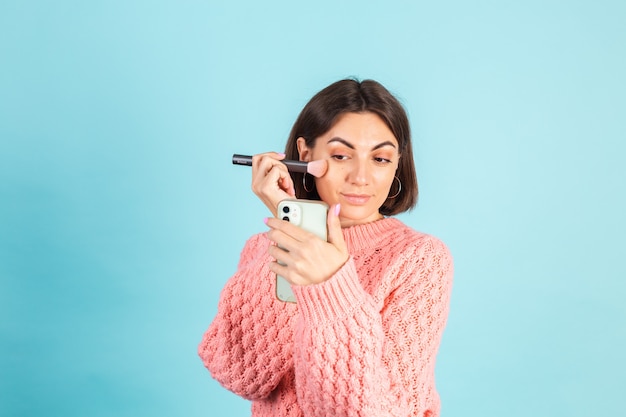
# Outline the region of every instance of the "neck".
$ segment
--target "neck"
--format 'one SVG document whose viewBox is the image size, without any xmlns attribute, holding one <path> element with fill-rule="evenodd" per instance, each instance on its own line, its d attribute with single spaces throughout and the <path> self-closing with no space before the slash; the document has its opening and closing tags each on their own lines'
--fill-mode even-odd
<svg viewBox="0 0 626 417">
<path fill-rule="evenodd" d="M 370 218 L 366 220 L 358 220 L 347 218 L 342 218 L 340 215 L 340 223 L 342 228 L 346 228 L 358 225 L 361 225 L 371 223 L 382 219 L 385 217 L 381 214 L 377 212 L 377 215 Z"/>
</svg>

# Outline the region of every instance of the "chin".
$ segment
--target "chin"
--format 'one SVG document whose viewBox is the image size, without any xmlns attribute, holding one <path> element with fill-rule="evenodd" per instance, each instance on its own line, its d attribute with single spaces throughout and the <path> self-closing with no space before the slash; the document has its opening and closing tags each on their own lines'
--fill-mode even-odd
<svg viewBox="0 0 626 417">
<path fill-rule="evenodd" d="M 379 213 L 378 211 L 373 212 L 373 211 L 362 208 L 348 207 L 344 210 L 344 206 L 342 205 L 340 216 L 342 220 L 350 223 L 357 224 L 370 222 L 373 218 L 377 217 Z"/>
</svg>

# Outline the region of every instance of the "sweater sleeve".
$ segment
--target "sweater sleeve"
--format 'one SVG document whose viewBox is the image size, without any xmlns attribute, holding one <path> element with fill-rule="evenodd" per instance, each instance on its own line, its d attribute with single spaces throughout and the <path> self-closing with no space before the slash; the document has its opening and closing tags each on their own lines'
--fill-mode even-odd
<svg viewBox="0 0 626 417">
<path fill-rule="evenodd" d="M 353 258 L 329 281 L 318 285 L 295 288 L 300 313 L 294 336 L 294 363 L 299 402 L 306 416 L 437 416 L 439 412 L 439 400 L 434 387 L 434 368 L 435 358 L 447 317 L 452 280 L 452 260 L 447 248 L 435 238 L 428 237 L 425 242 L 400 254 L 385 273 L 391 288 L 386 299 L 379 304 L 363 288 L 359 281 Z"/>
<path fill-rule="evenodd" d="M 266 398 L 278 384 L 283 376 L 293 365 L 292 353 L 293 323 L 295 304 L 279 302 L 274 296 L 275 286 L 275 276 L 268 268 L 270 260 L 267 250 L 270 241 L 263 235 L 256 235 L 249 240 L 242 251 L 239 264 L 236 273 L 228 280 L 221 293 L 216 316 L 205 333 L 198 348 L 199 355 L 214 379 L 226 388 L 238 395 L 250 400 Z"/>
</svg>

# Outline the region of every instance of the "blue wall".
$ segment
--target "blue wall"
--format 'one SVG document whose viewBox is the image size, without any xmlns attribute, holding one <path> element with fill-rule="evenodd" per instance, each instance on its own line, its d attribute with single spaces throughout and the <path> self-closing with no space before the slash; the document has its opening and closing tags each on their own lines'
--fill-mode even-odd
<svg viewBox="0 0 626 417">
<path fill-rule="evenodd" d="M 401 217 L 408 224 L 446 240 L 456 259 L 456 272 L 451 314 L 438 360 L 437 379 L 445 416 L 564 416 L 621 415 L 626 368 L 625 168 L 626 134 L 626 4 L 622 1 L 385 1 L 248 2 L 184 1 L 79 1 L 37 2 L 27 0 L 0 5 L 0 416 L 249 416 L 249 404 L 222 389 L 202 366 L 195 349 L 216 310 L 220 288 L 235 269 L 241 247 L 250 234 L 266 229 L 261 220 L 269 213 L 250 191 L 250 169 L 230 165 L 231 154 L 280 150 L 298 111 L 316 91 L 346 76 L 377 79 L 398 95 L 411 115 L 421 192 L 418 209 Z"/>
</svg>

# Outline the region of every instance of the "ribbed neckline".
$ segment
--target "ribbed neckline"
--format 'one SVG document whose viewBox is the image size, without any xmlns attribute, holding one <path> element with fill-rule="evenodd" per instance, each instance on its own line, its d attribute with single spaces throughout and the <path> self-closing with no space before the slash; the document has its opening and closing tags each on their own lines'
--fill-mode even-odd
<svg viewBox="0 0 626 417">
<path fill-rule="evenodd" d="M 372 222 L 348 227 L 342 229 L 343 235 L 349 250 L 359 250 L 378 246 L 379 242 L 384 241 L 389 234 L 395 232 L 399 229 L 407 227 L 399 220 L 392 217 L 388 217 Z"/>
</svg>

